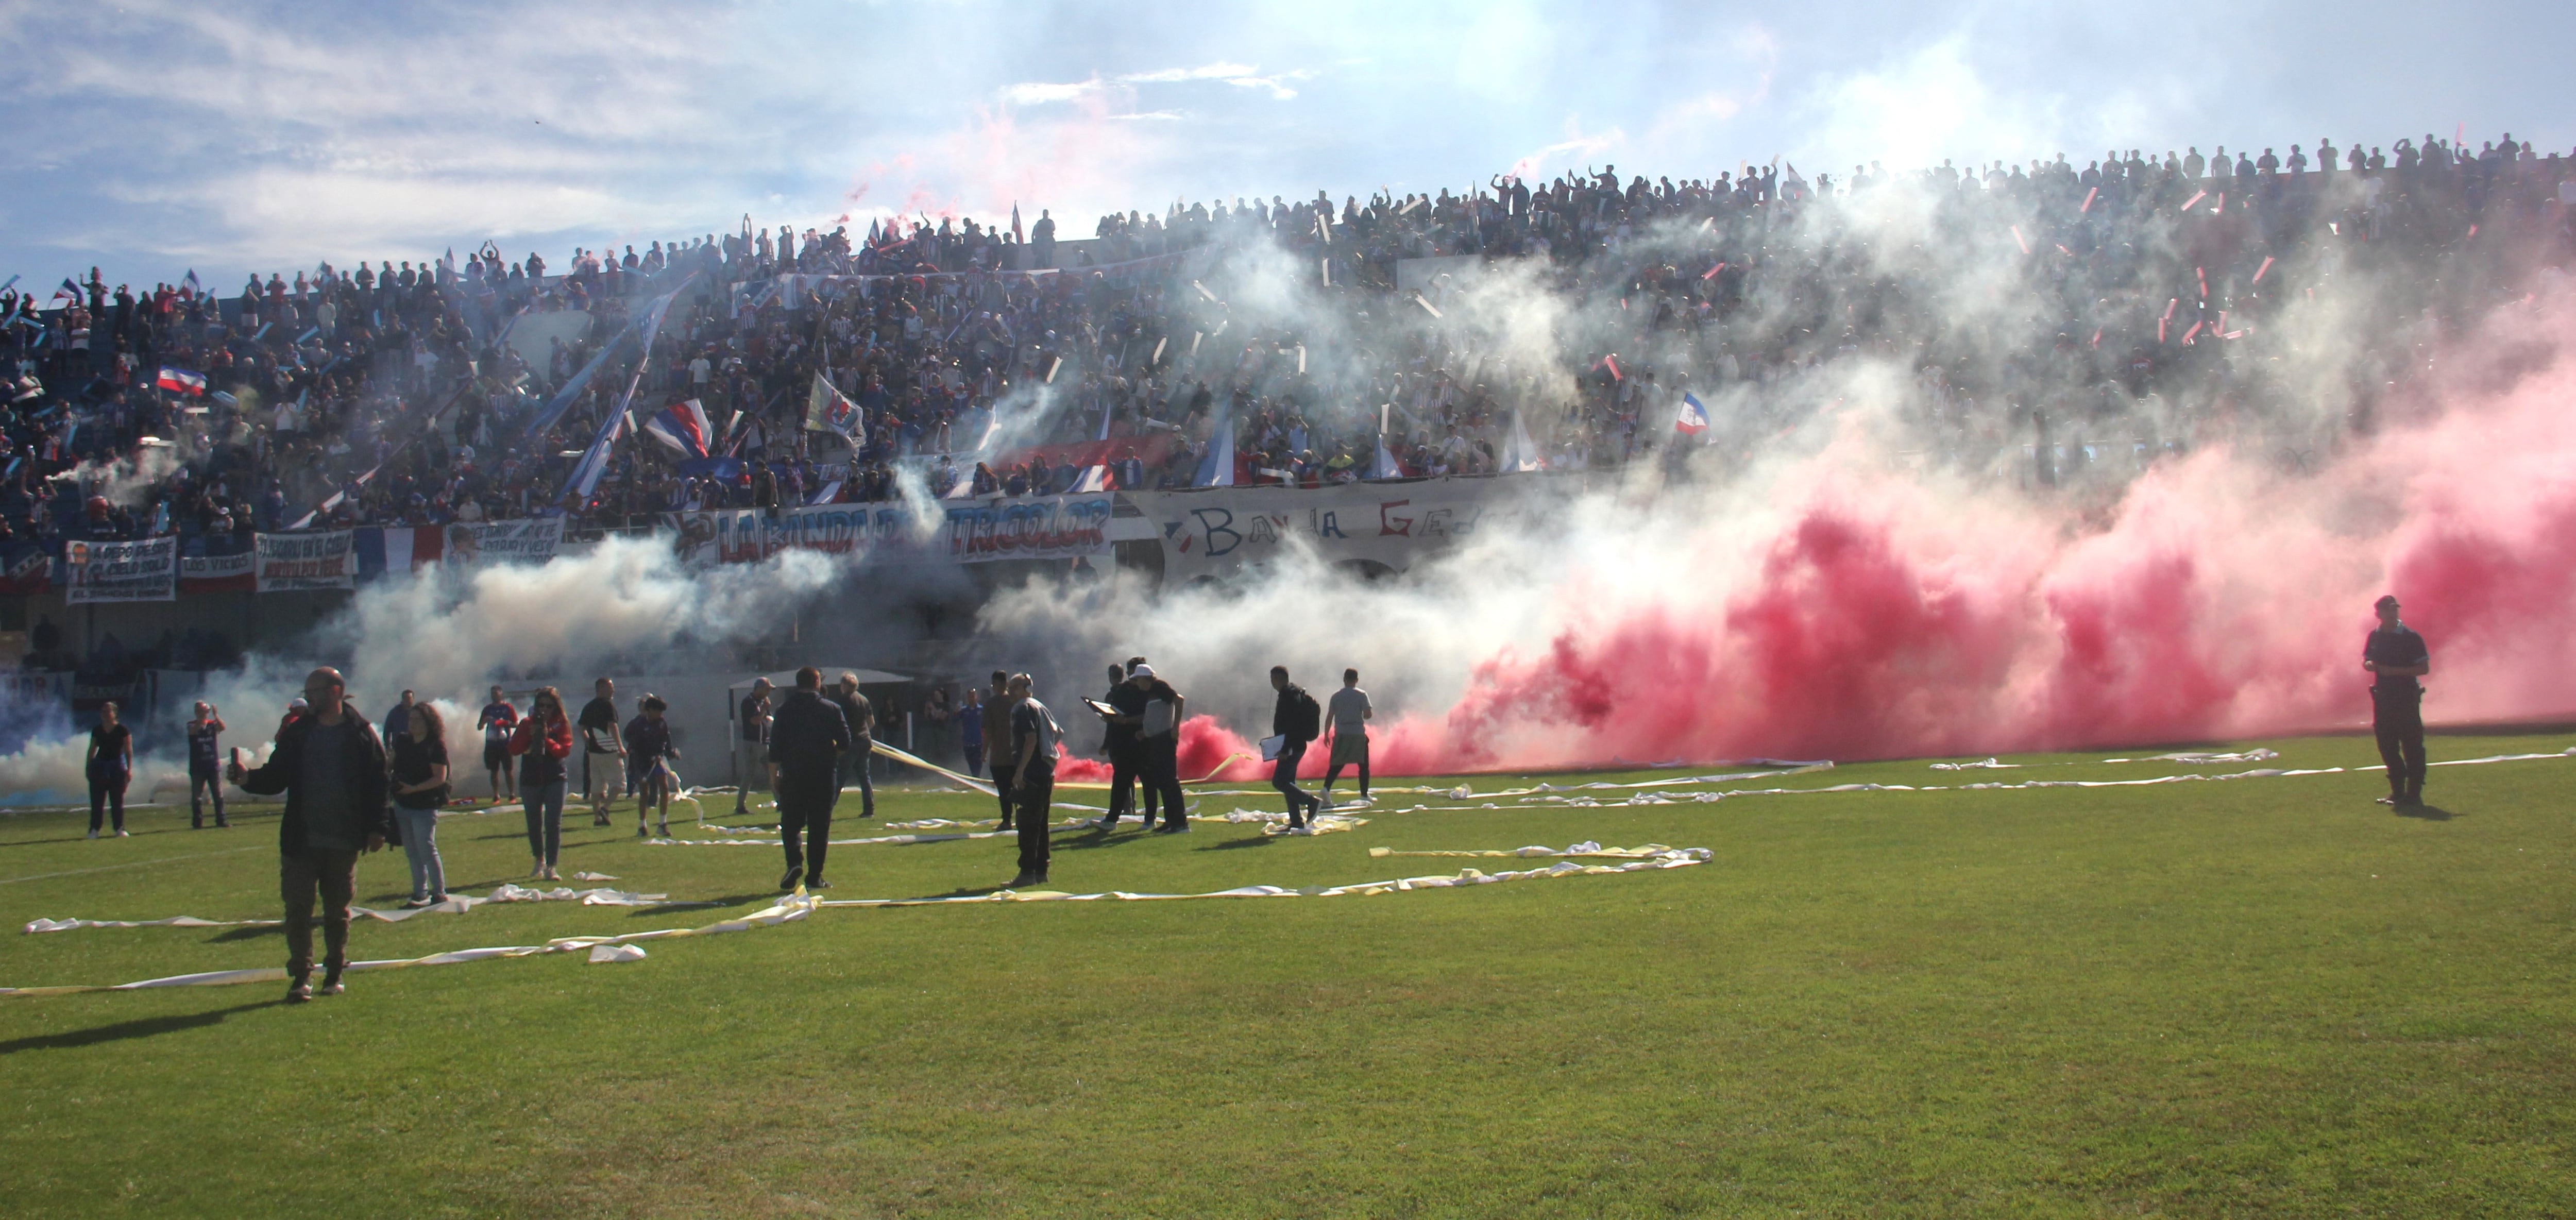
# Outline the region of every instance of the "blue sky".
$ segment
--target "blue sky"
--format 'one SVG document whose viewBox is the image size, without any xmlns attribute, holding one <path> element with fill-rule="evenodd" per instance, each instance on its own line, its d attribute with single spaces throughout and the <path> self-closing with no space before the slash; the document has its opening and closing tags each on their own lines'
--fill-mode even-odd
<svg viewBox="0 0 2576 1220">
<path fill-rule="evenodd" d="M 1804 5 L 1593 3 L 1002 4 L 980 3 L 420 3 L 365 5 L 0 2 L 0 86 L 11 131 L 0 203 L 0 273 L 44 284 L 97 263 L 111 282 L 175 279 L 189 266 L 227 292 L 249 271 L 429 256 L 496 238 L 513 257 L 703 233 L 753 221 L 804 226 L 902 211 L 993 216 L 1048 207 L 1082 233 L 1104 208 L 1157 208 L 1175 199 L 1460 188 L 1521 164 L 1543 175 L 1596 163 L 1682 179 L 1784 155 L 1808 174 L 1874 158 L 1894 167 L 2066 154 L 2080 162 L 2109 148 L 2368 142 L 2466 128 L 2473 143 L 2507 132 L 2565 152 L 2576 146 L 2576 104 L 2560 54 L 2576 33 L 2576 5 L 2218 4 L 1971 3 Z"/>
</svg>

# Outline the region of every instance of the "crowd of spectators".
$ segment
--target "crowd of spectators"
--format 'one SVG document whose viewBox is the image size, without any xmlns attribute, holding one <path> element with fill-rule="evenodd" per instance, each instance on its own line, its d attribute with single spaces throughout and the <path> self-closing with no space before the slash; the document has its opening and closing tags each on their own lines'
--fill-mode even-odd
<svg viewBox="0 0 2576 1220">
<path fill-rule="evenodd" d="M 1678 182 L 1601 170 L 1417 194 L 1218 203 L 1102 217 L 1087 240 L 1060 240 L 1050 213 L 1027 229 L 952 217 L 824 232 L 761 229 L 573 254 L 561 271 L 498 251 L 254 276 L 231 296 L 183 280 L 142 291 L 89 274 L 0 296 L 0 351 L 13 382 L 0 417 L 0 549 L 175 533 L 187 555 L 247 548 L 252 532 L 571 514 L 576 529 L 644 526 L 675 510 L 890 499 L 911 476 L 934 494 L 1022 495 L 1091 484 L 1147 489 L 1216 481 L 1302 483 L 1548 468 L 1618 469 L 1652 456 L 1744 461 L 1846 386 L 1834 372 L 1895 366 L 1899 448 L 2045 485 L 2233 430 L 2294 433 L 2289 453 L 2359 427 L 2413 352 L 2569 257 L 2570 160 L 2505 136 L 2477 150 L 2431 136 L 2378 147 L 2315 145 L 2068 159 L 1805 177 L 1792 165 L 1751 166 Z M 703 457 L 623 433 L 593 493 L 566 496 L 567 474 L 621 404 L 636 422 L 693 399 L 715 426 Z M 2289 349 L 2278 321 L 2322 297 L 2339 302 L 2347 357 L 2327 375 Z M 853 427 L 814 431 L 807 410 L 818 377 L 856 405 Z M 1672 411 L 1685 391 L 1708 405 L 1710 429 L 1676 441 Z M 648 349 L 632 319 L 676 293 Z M 522 337 L 559 312 L 581 317 L 539 348 Z M 1209 451 L 1231 439 L 1236 468 L 1212 472 Z"/>
</svg>

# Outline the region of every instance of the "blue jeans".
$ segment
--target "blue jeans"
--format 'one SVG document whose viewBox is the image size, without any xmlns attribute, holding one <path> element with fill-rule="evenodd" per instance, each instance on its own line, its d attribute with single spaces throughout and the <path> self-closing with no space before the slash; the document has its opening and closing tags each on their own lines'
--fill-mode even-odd
<svg viewBox="0 0 2576 1220">
<path fill-rule="evenodd" d="M 396 805 L 395 810 L 403 845 L 411 871 L 413 898 L 445 897 L 443 865 L 435 841 L 437 814 L 436 809 L 417 809 Z"/>
<path fill-rule="evenodd" d="M 558 862 L 561 834 L 561 823 L 567 788 L 565 778 L 545 783 L 521 786 L 527 831 L 532 856 L 550 868 Z"/>
<path fill-rule="evenodd" d="M 841 786 L 846 787 L 854 783 L 860 790 L 862 801 L 862 818 L 873 817 L 873 783 L 869 765 L 871 753 L 867 748 L 854 745 L 853 749 L 840 755 L 837 764 Z"/>
</svg>

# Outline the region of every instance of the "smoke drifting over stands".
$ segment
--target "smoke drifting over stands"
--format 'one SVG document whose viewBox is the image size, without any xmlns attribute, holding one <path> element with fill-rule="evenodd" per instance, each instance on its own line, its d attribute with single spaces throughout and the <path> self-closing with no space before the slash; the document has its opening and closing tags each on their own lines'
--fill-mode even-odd
<svg viewBox="0 0 2576 1220">
<path fill-rule="evenodd" d="M 0 530 L 12 561 L 65 542 L 177 534 L 185 555 L 247 550 L 253 532 L 566 514 L 568 534 L 647 527 L 669 510 L 894 498 L 906 465 L 936 494 L 1023 494 L 1068 488 L 1093 468 L 1122 489 L 1581 468 L 1723 480 L 1853 394 L 1881 399 L 1885 446 L 1911 460 L 2041 490 L 2114 486 L 2163 454 L 2223 439 L 2253 443 L 2291 469 L 2315 463 L 2400 401 L 2429 346 L 2568 260 L 2569 158 L 2504 138 L 2469 147 L 2431 136 L 2388 144 L 2173 152 L 1924 170 L 1805 174 L 1787 161 L 1680 180 L 1600 170 L 1423 195 L 1223 201 L 1102 217 L 1086 241 L 1037 222 L 917 218 L 854 233 L 755 229 L 574 254 L 560 274 L 535 253 L 513 263 L 492 245 L 462 256 L 271 274 L 225 296 L 162 283 L 143 293 L 76 275 L 2 300 L 16 389 L 1 424 Z M 704 408 L 706 457 L 620 427 L 591 494 L 567 494 L 577 461 L 622 404 L 636 425 L 687 399 Z M 840 434 L 807 428 L 818 373 L 858 407 Z M 1704 403 L 1712 426 L 1693 436 L 1673 428 L 1684 392 Z M 629 322 L 677 291 L 648 353 Z M 1206 460 L 1231 429 L 1234 469 Z"/>
</svg>

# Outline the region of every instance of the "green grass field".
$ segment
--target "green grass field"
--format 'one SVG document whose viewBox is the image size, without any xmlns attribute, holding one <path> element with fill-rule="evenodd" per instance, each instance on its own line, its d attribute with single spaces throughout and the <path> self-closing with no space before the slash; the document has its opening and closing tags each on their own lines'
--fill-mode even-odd
<svg viewBox="0 0 2576 1220">
<path fill-rule="evenodd" d="M 0 1211 L 26 1215 L 663 1215 L 2576 1215 L 2575 759 L 2436 769 L 2421 817 L 2374 804 L 2376 773 L 2103 789 L 1852 793 L 1649 806 L 1401 813 L 1392 797 L 1356 832 L 1287 840 L 1220 823 L 1177 837 L 1060 833 L 1051 889 L 1158 892 L 1339 884 L 1528 862 L 1369 856 L 1368 852 L 1602 842 L 1712 848 L 1704 866 L 1359 897 L 833 909 L 782 927 L 648 944 L 648 961 L 591 966 L 578 953 L 351 975 L 350 994 L 288 1007 L 274 984 L 0 999 Z M 0 816 L 0 986 L 106 983 L 283 961 L 276 929 L 13 931 L 32 918 L 274 917 L 274 814 L 199 833 L 166 808 L 139 812 L 133 839 L 83 842 L 83 814 Z M 356 926 L 352 956 L 379 958 L 707 923 L 775 901 L 776 849 L 650 847 L 571 818 L 563 867 L 722 906 L 651 911 L 538 903 Z M 999 840 L 834 849 L 832 898 L 937 896 L 1005 882 L 1014 849 Z M 2106 778 L 2247 768 L 2101 762 L 2097 754 L 2026 758 L 2023 771 L 1936 773 L 1920 761 L 1852 766 L 1780 781 L 1791 787 Z M 518 815 L 451 817 L 440 831 L 454 890 L 479 894 L 528 872 Z M 980 795 L 886 792 L 879 820 L 990 816 Z M 2374 763 L 2367 738 L 2274 741 L 2284 768 Z M 2436 738 L 2435 760 L 2568 748 L 2576 736 Z M 360 903 L 392 907 L 409 891 L 400 852 L 361 864 Z M 865 831 L 847 797 L 836 838 Z M 1202 813 L 1271 802 L 1213 796 Z"/>
</svg>

